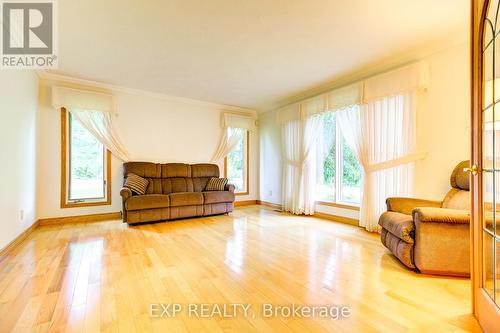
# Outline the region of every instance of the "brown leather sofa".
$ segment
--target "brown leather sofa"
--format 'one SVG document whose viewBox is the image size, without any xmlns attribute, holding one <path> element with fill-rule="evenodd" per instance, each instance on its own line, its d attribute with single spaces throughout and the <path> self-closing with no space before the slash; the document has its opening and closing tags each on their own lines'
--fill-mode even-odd
<svg viewBox="0 0 500 333">
<path fill-rule="evenodd" d="M 469 176 L 463 169 L 469 166 L 469 161 L 463 161 L 456 166 L 450 178 L 452 188 L 442 201 L 436 201 L 406 198 L 390 198 L 386 199 L 387 211 L 380 216 L 379 223 L 381 230 L 381 241 L 405 266 L 429 274 L 460 276 L 470 276 L 470 209 Z"/>
<path fill-rule="evenodd" d="M 235 198 L 234 193 L 234 185 L 227 184 L 224 191 L 204 191 L 208 180 L 213 177 L 219 177 L 219 169 L 217 165 L 211 164 L 188 164 L 174 163 L 162 164 L 143 162 L 129 162 L 123 164 L 123 173 L 125 179 L 130 172 L 149 180 L 146 195 L 136 195 L 128 188 L 124 187 L 120 192 L 123 203 L 123 221 L 130 224 L 177 219 L 181 218 L 213 215 L 227 213 L 233 211 Z"/>
</svg>

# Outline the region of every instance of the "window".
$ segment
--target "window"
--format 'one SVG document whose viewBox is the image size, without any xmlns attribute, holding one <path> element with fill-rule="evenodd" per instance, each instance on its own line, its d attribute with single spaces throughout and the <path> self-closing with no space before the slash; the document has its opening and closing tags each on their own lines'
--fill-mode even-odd
<svg viewBox="0 0 500 333">
<path fill-rule="evenodd" d="M 107 205 L 111 204 L 111 155 L 109 151 L 67 111 L 63 108 L 61 112 L 62 127 L 61 128 L 62 133 L 61 148 L 62 154 L 61 163 L 61 207 L 63 208 L 102 205 Z"/>
<path fill-rule="evenodd" d="M 238 142 L 234 150 L 227 155 L 225 159 L 225 175 L 228 179 L 228 183 L 235 185 L 235 194 L 240 195 L 246 195 L 250 192 L 248 187 L 249 177 L 249 131 L 245 131 Z M 229 134 L 236 129 L 228 128 Z"/>
<path fill-rule="evenodd" d="M 348 145 L 342 135 L 342 130 L 338 125 L 335 118 L 335 112 L 327 112 L 322 115 L 319 138 L 316 147 L 317 176 L 316 197 L 322 202 L 350 205 L 359 205 L 361 197 L 362 174 L 361 167 L 354 153 Z"/>
</svg>

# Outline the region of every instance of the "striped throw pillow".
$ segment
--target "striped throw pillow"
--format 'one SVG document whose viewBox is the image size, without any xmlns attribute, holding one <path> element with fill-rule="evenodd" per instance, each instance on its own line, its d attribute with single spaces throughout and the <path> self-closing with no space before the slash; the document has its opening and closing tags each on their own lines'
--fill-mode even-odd
<svg viewBox="0 0 500 333">
<path fill-rule="evenodd" d="M 141 177 L 135 174 L 131 173 L 130 172 L 127 176 L 124 186 L 128 188 L 133 192 L 140 195 L 144 195 L 146 192 L 149 182 L 148 180 Z"/>
<path fill-rule="evenodd" d="M 228 179 L 226 178 L 218 178 L 212 177 L 207 183 L 206 188 L 205 186 L 205 191 L 224 191 L 225 189 L 226 184 L 228 183 Z"/>
</svg>

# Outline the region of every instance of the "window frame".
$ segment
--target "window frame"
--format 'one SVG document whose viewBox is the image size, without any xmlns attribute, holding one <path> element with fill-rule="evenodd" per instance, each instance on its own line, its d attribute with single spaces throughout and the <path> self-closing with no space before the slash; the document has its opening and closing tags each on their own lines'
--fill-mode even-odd
<svg viewBox="0 0 500 333">
<path fill-rule="evenodd" d="M 249 130 L 245 130 L 246 134 L 246 163 L 244 163 L 246 166 L 246 182 L 245 191 L 243 192 L 235 192 L 235 196 L 249 195 L 249 187 L 250 189 L 249 180 L 250 169 L 249 166 L 249 161 L 250 141 L 250 132 Z M 224 159 L 224 178 L 227 178 L 227 155 Z"/>
<path fill-rule="evenodd" d="M 105 149 L 104 157 L 105 171 L 104 173 L 105 177 L 104 181 L 105 183 L 105 198 L 92 199 L 72 200 L 69 199 L 70 184 L 69 177 L 70 168 L 71 144 L 70 136 L 71 124 L 70 117 L 68 111 L 63 107 L 61 110 L 61 191 L 60 195 L 61 199 L 60 204 L 60 208 L 71 208 L 97 206 L 111 205 L 112 201 L 111 182 L 112 184 L 111 171 L 111 152 L 107 149 Z"/>
<path fill-rule="evenodd" d="M 343 171 L 343 167 L 344 163 L 343 158 L 344 153 L 343 150 L 344 145 L 342 131 L 337 121 L 335 121 L 335 139 L 334 143 L 335 147 L 335 186 L 334 201 L 322 200 L 317 200 L 314 202 L 318 205 L 321 205 L 339 208 L 359 211 L 361 203 L 345 202 L 341 200 L 342 186 Z M 363 189 L 361 187 L 361 192 Z"/>
</svg>

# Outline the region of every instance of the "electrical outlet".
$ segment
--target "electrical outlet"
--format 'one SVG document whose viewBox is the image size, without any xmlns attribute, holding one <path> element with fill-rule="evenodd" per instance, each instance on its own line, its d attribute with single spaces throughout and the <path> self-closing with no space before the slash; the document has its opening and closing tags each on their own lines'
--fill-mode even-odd
<svg viewBox="0 0 500 333">
<path fill-rule="evenodd" d="M 269 197 L 273 197 L 272 196 L 273 193 L 271 189 L 268 193 Z"/>
<path fill-rule="evenodd" d="M 21 221 L 25 220 L 24 219 L 24 210 L 20 210 L 19 215 Z"/>
</svg>

